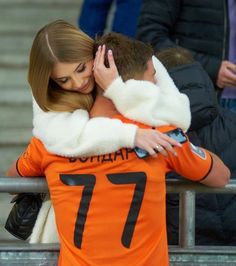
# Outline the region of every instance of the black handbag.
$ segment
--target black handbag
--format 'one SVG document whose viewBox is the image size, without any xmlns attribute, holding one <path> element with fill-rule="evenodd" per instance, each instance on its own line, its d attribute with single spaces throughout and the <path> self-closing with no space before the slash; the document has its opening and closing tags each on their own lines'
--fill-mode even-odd
<svg viewBox="0 0 236 266">
<path fill-rule="evenodd" d="M 22 240 L 26 240 L 31 234 L 37 218 L 39 212 L 42 205 L 43 197 L 44 199 L 45 194 L 37 193 L 21 193 L 17 195 L 12 199 L 11 203 L 15 203 L 9 215 L 5 224 L 5 229 L 10 233 L 16 237 Z"/>
</svg>

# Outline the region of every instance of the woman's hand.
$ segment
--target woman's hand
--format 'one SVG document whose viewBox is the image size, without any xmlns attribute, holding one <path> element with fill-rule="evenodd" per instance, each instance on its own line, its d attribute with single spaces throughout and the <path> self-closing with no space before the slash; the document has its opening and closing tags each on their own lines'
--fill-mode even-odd
<svg viewBox="0 0 236 266">
<path fill-rule="evenodd" d="M 150 155 L 155 157 L 157 152 L 158 152 L 164 155 L 164 156 L 168 156 L 167 150 L 168 151 L 172 153 L 176 156 L 177 154 L 173 146 L 176 146 L 181 147 L 182 145 L 178 142 L 166 135 L 156 130 L 148 129 L 142 129 L 138 128 L 137 131 L 135 138 L 135 146 L 140 148 L 146 150 Z"/>
<path fill-rule="evenodd" d="M 104 90 L 106 90 L 113 81 L 119 76 L 117 68 L 114 61 L 113 55 L 111 50 L 108 50 L 107 55 L 109 65 L 107 68 L 104 63 L 105 58 L 106 48 L 104 44 L 103 46 L 99 46 L 97 51 L 96 54 L 94 62 L 94 66 L 93 70 L 96 83 Z"/>
</svg>

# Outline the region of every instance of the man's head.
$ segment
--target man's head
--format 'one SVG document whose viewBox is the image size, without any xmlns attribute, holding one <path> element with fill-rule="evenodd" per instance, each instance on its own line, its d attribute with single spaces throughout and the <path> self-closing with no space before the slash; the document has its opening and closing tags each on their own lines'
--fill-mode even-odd
<svg viewBox="0 0 236 266">
<path fill-rule="evenodd" d="M 154 83 L 155 70 L 152 63 L 152 58 L 154 51 L 151 46 L 140 41 L 126 37 L 126 36 L 116 33 L 110 33 L 98 38 L 95 42 L 95 52 L 99 45 L 106 44 L 106 50 L 112 50 L 114 59 L 119 73 L 123 79 L 125 81 L 129 79 L 148 80 Z M 108 61 L 106 56 L 105 59 L 105 65 L 108 66 Z"/>
<path fill-rule="evenodd" d="M 164 49 L 157 53 L 156 55 L 166 68 L 168 70 L 169 70 L 178 66 L 189 64 L 193 63 L 194 61 L 193 57 L 190 51 L 181 47 L 173 47 L 165 49 Z"/>
</svg>

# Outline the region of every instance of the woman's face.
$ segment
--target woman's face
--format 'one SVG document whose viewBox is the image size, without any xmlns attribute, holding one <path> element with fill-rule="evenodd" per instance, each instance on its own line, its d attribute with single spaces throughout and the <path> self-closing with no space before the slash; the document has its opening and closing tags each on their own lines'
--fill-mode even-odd
<svg viewBox="0 0 236 266">
<path fill-rule="evenodd" d="M 59 62 L 55 64 L 52 72 L 51 77 L 61 88 L 68 91 L 72 91 L 79 92 L 85 94 L 87 94 L 91 93 L 94 88 L 95 84 L 95 83 L 92 71 L 93 65 L 93 60 L 90 61 L 85 63 L 63 63 Z"/>
</svg>

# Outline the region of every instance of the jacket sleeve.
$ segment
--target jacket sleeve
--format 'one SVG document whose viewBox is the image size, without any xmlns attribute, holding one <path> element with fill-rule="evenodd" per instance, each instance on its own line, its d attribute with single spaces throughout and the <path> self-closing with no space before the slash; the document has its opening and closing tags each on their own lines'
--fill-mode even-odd
<svg viewBox="0 0 236 266">
<path fill-rule="evenodd" d="M 211 124 L 213 120 L 217 117 L 218 113 L 217 102 L 213 84 L 209 77 L 203 68 L 198 62 L 193 62 L 195 63 L 179 66 L 171 69 L 169 73 L 175 82 L 176 86 L 179 88 L 180 92 L 185 93 L 188 97 L 190 101 L 190 106 L 192 117 L 191 123 L 190 130 L 197 130 L 207 125 Z"/>
<path fill-rule="evenodd" d="M 156 71 L 156 75 L 157 85 L 147 81 L 134 80 L 130 80 L 123 82 L 121 78 L 116 79 L 105 92 L 104 95 L 112 100 L 118 111 L 128 118 L 148 125 L 157 126 L 167 125 L 171 124 L 181 128 L 185 131 L 187 130 L 190 124 L 191 116 L 188 97 L 184 94 L 180 93 L 167 71 L 160 61 L 153 55 L 153 64 Z"/>
<path fill-rule="evenodd" d="M 145 0 L 143 4 L 140 16 L 137 32 L 137 38 L 145 42 L 151 43 L 151 44 L 155 49 L 157 51 L 167 48 L 177 46 L 179 43 L 177 39 L 174 39 L 171 33 L 174 28 L 179 16 L 181 9 L 181 0 Z M 215 84 L 217 77 L 221 62 L 217 57 L 207 54 L 200 53 L 195 51 L 191 50 L 196 61 L 200 62 Z"/>
<path fill-rule="evenodd" d="M 100 117 L 91 119 L 90 120 L 87 111 L 79 109 L 72 113 L 66 112 L 43 112 L 36 103 L 33 98 L 33 109 L 34 113 L 33 124 L 33 135 L 42 141 L 48 151 L 58 155 L 69 157 L 82 156 L 98 155 L 113 152 L 123 147 L 133 147 L 137 126 L 130 124 L 124 124 L 119 120 Z"/>
</svg>

